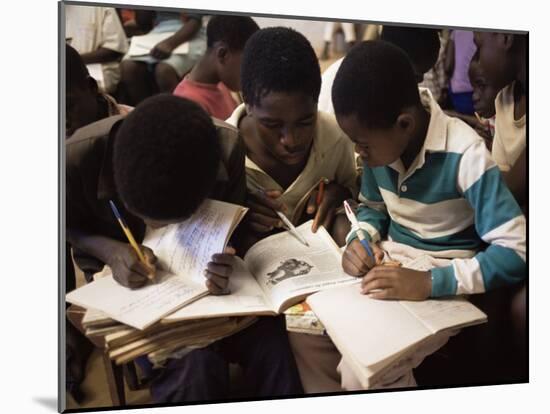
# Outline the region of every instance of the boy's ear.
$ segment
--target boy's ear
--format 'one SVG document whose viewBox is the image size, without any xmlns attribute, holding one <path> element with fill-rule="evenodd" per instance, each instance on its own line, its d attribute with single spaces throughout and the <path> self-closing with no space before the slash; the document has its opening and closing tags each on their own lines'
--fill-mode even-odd
<svg viewBox="0 0 550 414">
<path fill-rule="evenodd" d="M 223 64 L 226 61 L 229 50 L 225 44 L 224 43 L 220 43 L 220 44 L 216 49 L 216 57 L 219 62 Z"/>
<path fill-rule="evenodd" d="M 401 132 L 408 134 L 412 134 L 414 130 L 415 126 L 415 120 L 413 116 L 409 113 L 405 112 L 399 115 L 396 122 L 396 126 L 398 127 Z"/>
<path fill-rule="evenodd" d="M 500 33 L 501 44 L 504 48 L 506 50 L 511 50 L 514 44 L 514 35 L 509 33 L 502 33 L 501 35 Z"/>
</svg>

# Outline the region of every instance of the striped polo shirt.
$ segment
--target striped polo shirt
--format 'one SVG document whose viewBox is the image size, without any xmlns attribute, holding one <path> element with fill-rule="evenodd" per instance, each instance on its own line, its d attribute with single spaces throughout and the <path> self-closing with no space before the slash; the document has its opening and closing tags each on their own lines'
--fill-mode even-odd
<svg viewBox="0 0 550 414">
<path fill-rule="evenodd" d="M 425 251 L 435 257 L 451 258 L 451 265 L 432 269 L 432 297 L 481 292 L 521 281 L 526 276 L 526 225 L 525 218 L 515 200 L 503 181 L 499 169 L 491 157 L 482 139 L 464 122 L 444 114 L 427 89 L 421 88 L 420 95 L 422 103 L 431 116 L 424 145 L 409 169 L 405 170 L 400 159 L 387 166 L 372 168 L 364 166 L 357 216 L 359 225 L 373 242 L 387 238 Z M 354 239 L 357 229 L 353 228 L 347 238 L 348 243 Z"/>
</svg>

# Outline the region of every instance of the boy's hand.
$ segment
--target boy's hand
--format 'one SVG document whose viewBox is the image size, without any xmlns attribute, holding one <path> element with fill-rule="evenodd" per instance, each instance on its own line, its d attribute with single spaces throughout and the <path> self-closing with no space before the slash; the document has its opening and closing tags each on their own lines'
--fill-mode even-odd
<svg viewBox="0 0 550 414">
<path fill-rule="evenodd" d="M 376 266 L 368 272 L 361 282 L 362 288 L 361 293 L 366 294 L 371 298 L 380 299 L 421 300 L 425 300 L 430 296 L 432 284 L 430 272 L 415 270 L 401 267 L 389 266 Z"/>
<path fill-rule="evenodd" d="M 376 265 L 382 263 L 384 255 L 383 250 L 379 248 L 377 244 L 370 243 L 370 245 L 374 255 L 374 260 L 370 257 L 365 249 L 358 239 L 354 239 L 346 248 L 342 256 L 342 266 L 345 272 L 350 275 L 360 277 L 364 275 Z"/>
<path fill-rule="evenodd" d="M 251 210 L 248 215 L 248 222 L 251 229 L 256 233 L 263 234 L 270 232 L 275 228 L 282 228 L 283 224 L 275 211 L 287 212 L 287 206 L 281 201 L 279 199 L 281 192 L 277 190 L 269 190 L 262 194 L 259 192 L 249 193 L 247 204 Z"/>
<path fill-rule="evenodd" d="M 212 261 L 207 264 L 207 269 L 205 269 L 205 276 L 207 279 L 206 284 L 211 294 L 218 295 L 229 294 L 230 292 L 228 288 L 229 278 L 233 270 L 234 257 L 236 252 L 234 248 L 227 246 L 224 251 L 224 253 L 218 254 L 214 254 L 212 257 Z"/>
<path fill-rule="evenodd" d="M 175 48 L 170 41 L 169 38 L 166 39 L 160 42 L 153 47 L 150 52 L 150 55 L 156 59 L 161 60 L 166 59 L 171 56 L 172 52 Z"/>
<path fill-rule="evenodd" d="M 337 183 L 330 183 L 325 185 L 324 194 L 318 207 L 317 204 L 318 189 L 312 191 L 306 207 L 306 214 L 311 215 L 315 214 L 314 221 L 312 225 L 312 232 L 315 234 L 321 224 L 327 229 L 329 229 L 334 217 L 336 209 L 341 206 L 344 200 L 350 196 L 349 191 Z"/>
<path fill-rule="evenodd" d="M 155 267 L 157 259 L 152 250 L 145 246 L 140 246 L 141 250 L 151 267 L 147 266 L 141 262 L 131 245 L 124 243 L 120 243 L 120 245 L 113 250 L 113 253 L 107 264 L 111 267 L 114 279 L 122 285 L 134 289 L 139 288 L 146 284 L 148 280 L 148 276 Z"/>
</svg>

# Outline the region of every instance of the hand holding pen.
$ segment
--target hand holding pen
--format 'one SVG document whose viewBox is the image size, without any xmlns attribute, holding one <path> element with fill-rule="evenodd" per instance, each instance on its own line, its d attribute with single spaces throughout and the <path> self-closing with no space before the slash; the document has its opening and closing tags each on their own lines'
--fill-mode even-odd
<svg viewBox="0 0 550 414">
<path fill-rule="evenodd" d="M 120 243 L 120 248 L 113 248 L 109 264 L 113 272 L 113 277 L 121 284 L 127 287 L 134 288 L 138 288 L 142 286 L 149 280 L 154 280 L 156 268 L 155 266 L 156 258 L 152 250 L 145 246 L 139 246 L 122 216 L 113 202 L 109 201 L 111 208 L 125 235 L 129 243 Z"/>
<path fill-rule="evenodd" d="M 275 228 L 285 228 L 291 232 L 301 243 L 309 247 L 309 245 L 303 236 L 297 230 L 284 213 L 288 209 L 279 199 L 281 192 L 277 190 L 265 190 L 257 186 L 249 195 L 248 205 L 252 211 L 249 214 L 249 220 L 251 228 L 256 232 L 265 233 L 271 231 Z"/>
<path fill-rule="evenodd" d="M 373 267 L 382 263 L 384 256 L 384 251 L 378 247 L 376 243 L 370 243 L 364 229 L 360 228 L 358 221 L 348 203 L 344 200 L 344 205 L 348 219 L 350 220 L 353 229 L 357 230 L 357 238 L 347 245 L 342 257 L 342 265 L 345 272 L 353 276 L 363 276 Z"/>
<path fill-rule="evenodd" d="M 335 215 L 336 211 L 341 204 L 341 202 L 351 195 L 348 190 L 342 186 L 325 178 L 322 178 L 316 188 L 311 194 L 306 207 L 306 214 L 314 216 L 312 227 L 312 232 L 315 233 L 322 224 L 329 231 Z"/>
</svg>

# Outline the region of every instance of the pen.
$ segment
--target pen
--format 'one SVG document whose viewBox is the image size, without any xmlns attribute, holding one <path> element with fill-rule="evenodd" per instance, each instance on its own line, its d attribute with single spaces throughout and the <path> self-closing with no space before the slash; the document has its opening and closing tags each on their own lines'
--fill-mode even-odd
<svg viewBox="0 0 550 414">
<path fill-rule="evenodd" d="M 274 209 L 275 212 L 285 225 L 291 233 L 292 234 L 302 243 L 308 247 L 310 247 L 309 245 L 303 236 L 299 233 L 295 227 L 291 222 L 282 212 L 275 210 Z M 265 190 L 259 187 L 260 186 L 255 186 L 258 192 L 265 196 Z"/>
<path fill-rule="evenodd" d="M 126 223 L 120 214 L 116 206 L 112 200 L 109 200 L 110 205 L 112 210 L 128 240 L 131 245 L 135 251 L 139 259 L 145 266 L 151 270 L 147 276 L 151 281 L 154 277 L 154 270 L 150 264 L 149 264 L 138 245 Z"/>
<path fill-rule="evenodd" d="M 351 222 L 352 226 L 357 228 L 357 235 L 361 244 L 362 244 L 365 249 L 370 257 L 374 260 L 374 255 L 364 234 L 364 230 L 360 228 L 356 217 L 352 210 L 347 201 L 343 201 L 345 211 L 349 221 Z"/>
</svg>

